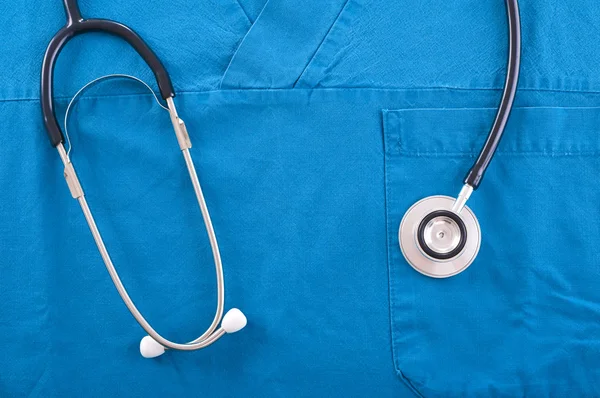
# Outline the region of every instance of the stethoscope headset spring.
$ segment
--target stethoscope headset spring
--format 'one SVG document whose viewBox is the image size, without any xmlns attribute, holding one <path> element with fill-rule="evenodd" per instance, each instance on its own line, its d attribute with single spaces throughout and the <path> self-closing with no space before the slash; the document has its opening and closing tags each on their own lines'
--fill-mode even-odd
<svg viewBox="0 0 600 398">
<path fill-rule="evenodd" d="M 76 0 L 63 0 L 67 18 L 67 24 L 57 32 L 48 45 L 43 62 L 41 80 L 41 103 L 44 122 L 51 143 L 57 150 L 64 166 L 64 175 L 71 194 L 79 203 L 105 265 L 120 296 L 132 315 L 148 335 L 140 341 L 140 353 L 147 358 L 155 357 L 164 353 L 166 349 L 189 351 L 201 349 L 210 345 L 227 333 L 234 333 L 245 327 L 247 320 L 243 313 L 237 308 L 232 308 L 223 317 L 224 307 L 224 283 L 223 270 L 219 248 L 208 210 L 190 152 L 191 143 L 184 121 L 178 116 L 173 99 L 175 95 L 169 75 L 158 58 L 142 39 L 131 29 L 114 21 L 99 19 L 83 19 Z M 153 90 L 143 81 L 128 75 L 109 75 L 93 80 L 78 91 L 69 104 L 65 117 L 65 133 L 68 134 L 68 116 L 77 98 L 88 88 L 97 83 L 113 78 L 128 78 L 142 83 L 150 90 L 161 107 L 168 111 L 201 211 L 212 251 L 216 274 L 217 288 L 217 305 L 213 321 L 202 335 L 188 343 L 176 343 L 166 339 L 156 332 L 139 311 L 128 294 L 113 264 L 97 226 L 70 158 L 71 146 L 67 135 L 68 151 L 64 147 L 65 138 L 60 128 L 54 111 L 53 90 L 53 76 L 56 59 L 68 41 L 75 36 L 91 31 L 106 32 L 120 37 L 129 43 L 149 65 L 155 75 L 162 98 L 166 101 L 166 106 L 162 105 Z"/>
</svg>

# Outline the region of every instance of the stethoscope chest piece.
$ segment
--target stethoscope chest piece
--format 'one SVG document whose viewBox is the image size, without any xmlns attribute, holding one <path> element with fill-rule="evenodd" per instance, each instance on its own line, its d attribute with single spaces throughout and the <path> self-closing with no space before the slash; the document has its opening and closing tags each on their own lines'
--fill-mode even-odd
<svg viewBox="0 0 600 398">
<path fill-rule="evenodd" d="M 415 203 L 405 214 L 401 222 L 399 232 L 399 242 L 402 253 L 409 264 L 417 271 L 425 275 L 436 278 L 446 278 L 457 274 L 465 270 L 475 259 L 479 250 L 481 239 L 480 226 L 473 212 L 466 206 L 457 214 L 451 210 L 456 199 L 446 196 L 430 196 Z"/>
</svg>

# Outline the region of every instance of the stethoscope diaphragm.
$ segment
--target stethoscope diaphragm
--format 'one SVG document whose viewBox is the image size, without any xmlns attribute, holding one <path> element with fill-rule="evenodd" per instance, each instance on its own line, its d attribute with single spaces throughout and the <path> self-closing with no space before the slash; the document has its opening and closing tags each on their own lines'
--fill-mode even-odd
<svg viewBox="0 0 600 398">
<path fill-rule="evenodd" d="M 465 270 L 475 259 L 479 250 L 481 239 L 480 227 L 477 219 L 472 211 L 466 205 L 458 214 L 451 211 L 456 199 L 446 196 L 430 196 L 415 203 L 405 214 L 401 222 L 398 235 L 400 248 L 407 262 L 417 271 L 425 275 L 436 278 L 446 278 L 457 274 Z"/>
</svg>

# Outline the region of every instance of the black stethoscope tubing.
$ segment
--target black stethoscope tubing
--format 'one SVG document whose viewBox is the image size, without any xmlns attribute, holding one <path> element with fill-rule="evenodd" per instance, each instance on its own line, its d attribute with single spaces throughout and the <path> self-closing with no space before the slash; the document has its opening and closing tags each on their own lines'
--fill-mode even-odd
<svg viewBox="0 0 600 398">
<path fill-rule="evenodd" d="M 402 218 L 398 234 L 399 245 L 404 257 L 413 268 L 424 275 L 437 278 L 446 278 L 464 271 L 474 260 L 478 253 L 481 241 L 481 231 L 476 217 L 466 204 L 473 191 L 479 187 L 486 171 L 495 153 L 507 125 L 517 91 L 521 56 L 521 29 L 518 0 L 505 0 L 508 25 L 509 42 L 508 61 L 505 82 L 501 100 L 492 126 L 477 158 L 465 177 L 463 186 L 456 199 L 447 196 L 435 195 L 422 199 L 409 208 Z M 454 247 L 454 242 L 458 242 Z"/>
<path fill-rule="evenodd" d="M 157 56 L 141 38 L 129 27 L 114 21 L 102 19 L 84 19 L 81 15 L 78 5 L 77 0 L 63 0 L 67 21 L 66 25 L 57 32 L 48 45 L 43 61 L 41 79 L 41 104 L 44 122 L 51 144 L 55 147 L 65 140 L 54 111 L 53 94 L 53 79 L 55 64 L 59 54 L 68 42 L 74 37 L 81 34 L 94 31 L 105 32 L 120 37 L 130 44 L 144 60 L 151 69 L 156 78 L 161 95 L 165 100 L 175 96 L 171 80 L 165 68 Z"/>
<path fill-rule="evenodd" d="M 492 159 L 504 132 L 512 107 L 517 90 L 521 57 L 521 31 L 518 0 L 506 0 L 506 10 L 508 15 L 509 37 L 509 51 L 507 71 L 503 94 L 493 125 L 489 133 L 485 143 L 476 160 L 464 179 L 464 184 L 469 185 L 475 190 L 479 187 L 484 174 Z"/>
</svg>

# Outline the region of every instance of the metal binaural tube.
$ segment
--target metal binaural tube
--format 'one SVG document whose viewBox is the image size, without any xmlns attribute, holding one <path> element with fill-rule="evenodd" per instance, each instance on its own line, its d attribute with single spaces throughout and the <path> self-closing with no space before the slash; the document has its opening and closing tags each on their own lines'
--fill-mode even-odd
<svg viewBox="0 0 600 398">
<path fill-rule="evenodd" d="M 227 332 L 222 328 L 217 328 L 223 317 L 224 301 L 224 279 L 221 258 L 215 233 L 191 155 L 188 149 L 183 150 L 183 154 L 205 224 L 214 259 L 217 284 L 217 304 L 215 316 L 211 324 L 203 334 L 189 343 L 176 343 L 166 339 L 153 329 L 137 308 L 125 288 L 111 259 L 75 173 L 73 166 L 63 144 L 59 143 L 56 148 L 65 167 L 65 175 L 73 196 L 77 199 L 108 272 L 121 298 L 135 319 L 146 332 L 151 337 L 157 342 L 167 348 L 189 351 L 201 349 L 213 343 Z M 169 105 L 175 106 L 171 101 Z"/>
<path fill-rule="evenodd" d="M 453 212 L 457 214 L 461 214 L 460 213 L 465 206 L 472 193 L 474 189 L 473 187 L 467 184 L 465 184 L 462 188 L 451 210 Z"/>
</svg>

